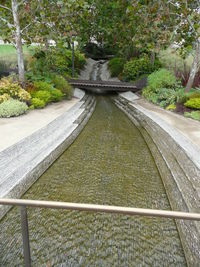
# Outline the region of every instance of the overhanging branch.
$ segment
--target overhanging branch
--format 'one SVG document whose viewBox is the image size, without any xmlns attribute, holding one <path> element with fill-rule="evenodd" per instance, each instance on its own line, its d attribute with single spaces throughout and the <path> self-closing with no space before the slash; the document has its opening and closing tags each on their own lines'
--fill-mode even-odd
<svg viewBox="0 0 200 267">
<path fill-rule="evenodd" d="M 14 26 L 14 25 L 10 23 L 5 19 L 1 17 L 0 16 L 0 20 L 1 20 L 5 23 L 6 23 L 9 28 L 13 28 Z"/>
<path fill-rule="evenodd" d="M 0 4 L 0 8 L 6 9 L 7 10 L 11 12 L 13 11 L 9 8 Z"/>
</svg>

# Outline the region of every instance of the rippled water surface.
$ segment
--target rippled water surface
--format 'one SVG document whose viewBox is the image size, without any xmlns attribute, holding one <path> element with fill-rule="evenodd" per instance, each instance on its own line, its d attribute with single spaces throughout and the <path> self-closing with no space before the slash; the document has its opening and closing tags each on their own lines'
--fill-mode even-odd
<svg viewBox="0 0 200 267">
<path fill-rule="evenodd" d="M 89 203 L 163 209 L 171 209 L 161 179 L 149 150 L 138 130 L 131 122 L 112 102 L 108 97 L 98 96 L 96 109 L 88 124 L 73 144 L 41 177 L 24 196 L 24 198 L 33 199 Z M 33 266 L 186 266 L 185 259 L 176 227 L 173 220 L 167 219 L 134 217 L 118 215 L 98 214 L 83 212 L 71 212 L 58 210 L 28 209 L 30 232 L 31 250 Z M 23 257 L 19 211 L 14 207 L 0 223 L 0 235 L 1 239 L 0 256 L 0 266 L 23 266 Z"/>
</svg>

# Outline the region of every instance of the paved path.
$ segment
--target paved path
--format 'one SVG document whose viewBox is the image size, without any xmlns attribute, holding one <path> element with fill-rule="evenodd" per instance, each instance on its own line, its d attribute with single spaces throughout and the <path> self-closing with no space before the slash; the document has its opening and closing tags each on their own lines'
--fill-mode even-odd
<svg viewBox="0 0 200 267">
<path fill-rule="evenodd" d="M 34 132 L 45 126 L 58 117 L 66 111 L 70 109 L 73 105 L 79 101 L 78 97 L 73 99 L 69 101 L 64 101 L 48 105 L 47 108 L 30 111 L 26 114 L 22 116 L 10 118 L 0 118 L 0 151 L 1 151 L 14 144 L 18 142 L 22 139 L 30 135 Z"/>
</svg>

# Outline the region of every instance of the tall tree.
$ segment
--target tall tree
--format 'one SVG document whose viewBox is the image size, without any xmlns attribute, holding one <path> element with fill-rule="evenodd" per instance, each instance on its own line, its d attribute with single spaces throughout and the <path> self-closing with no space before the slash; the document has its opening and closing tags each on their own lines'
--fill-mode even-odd
<svg viewBox="0 0 200 267">
<path fill-rule="evenodd" d="M 0 27 L 1 34 L 4 40 L 9 42 L 15 45 L 17 52 L 18 69 L 19 75 L 19 80 L 23 86 L 25 82 L 25 80 L 24 61 L 23 52 L 22 42 L 21 31 L 19 15 L 19 6 L 23 4 L 22 0 L 20 3 L 16 0 L 12 0 L 10 1 L 3 1 L 5 2 L 0 5 L 0 18 L 1 22 Z"/>
<path fill-rule="evenodd" d="M 18 67 L 19 76 L 19 80 L 22 84 L 23 86 L 25 83 L 25 75 L 24 60 L 22 43 L 21 32 L 19 17 L 18 10 L 18 4 L 17 0 L 13 0 L 11 1 L 12 5 L 12 9 L 13 17 L 15 32 L 15 42 L 17 51 Z"/>
</svg>

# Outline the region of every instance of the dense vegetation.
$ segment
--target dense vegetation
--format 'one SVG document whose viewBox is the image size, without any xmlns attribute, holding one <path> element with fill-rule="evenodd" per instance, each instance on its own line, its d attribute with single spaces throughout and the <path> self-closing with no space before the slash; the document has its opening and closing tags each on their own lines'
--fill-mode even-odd
<svg viewBox="0 0 200 267">
<path fill-rule="evenodd" d="M 50 103 L 60 101 L 63 99 L 72 99 L 73 91 L 67 80 L 71 76 L 72 56 L 72 51 L 62 47 L 57 48 L 55 47 L 50 47 L 49 49 L 45 49 L 42 47 L 36 47 L 34 50 L 32 47 L 32 51 L 27 59 L 26 84 L 23 89 L 18 81 L 16 75 L 11 75 L 0 80 L 0 117 L 10 117 L 22 115 L 26 112 L 29 107 L 30 110 L 34 109 L 43 108 Z M 75 70 L 77 75 L 86 62 L 84 55 L 77 50 L 75 54 L 76 61 Z"/>
<path fill-rule="evenodd" d="M 185 96 L 200 85 L 199 75 L 200 55 L 200 23 L 199 1 L 195 0 L 180 1 L 175 0 L 167 1 L 162 0 L 150 1 L 134 1 L 112 0 L 108 1 L 98 0 L 63 0 L 59 1 L 35 0 L 12 0 L 6 1 L 2 0 L 0 7 L 0 35 L 2 39 L 15 45 L 17 52 L 17 61 L 14 66 L 7 66 L 12 70 L 18 70 L 18 79 L 20 86 L 28 90 L 34 100 L 34 104 L 26 103 L 32 107 L 41 107 L 52 101 L 62 99 L 61 93 L 70 98 L 71 90 L 65 79 L 71 76 L 72 59 L 71 43 L 77 40 L 79 45 L 75 55 L 76 75 L 85 63 L 85 58 L 78 50 L 95 53 L 97 56 L 114 54 L 114 58 L 110 61 L 109 66 L 112 76 L 116 76 L 125 81 L 134 81 L 149 75 L 147 87 L 142 94 L 151 101 L 171 110 L 178 100 L 180 92 Z M 151 77 L 156 78 L 164 72 L 170 71 L 177 81 L 170 85 L 164 83 L 160 88 L 155 89 L 149 84 Z M 35 42 L 40 44 L 42 48 L 33 52 L 29 58 L 23 50 L 22 41 L 29 45 Z M 44 82 L 51 85 L 51 89 L 44 90 L 35 86 L 35 82 Z M 196 99 L 182 105 L 187 109 L 198 106 Z M 0 68 L 6 70 L 6 64 L 0 63 Z M 54 47 L 49 43 L 54 42 Z M 8 97 L 4 95 L 3 99 Z"/>
</svg>

